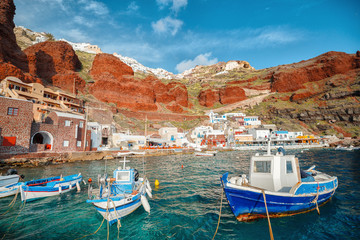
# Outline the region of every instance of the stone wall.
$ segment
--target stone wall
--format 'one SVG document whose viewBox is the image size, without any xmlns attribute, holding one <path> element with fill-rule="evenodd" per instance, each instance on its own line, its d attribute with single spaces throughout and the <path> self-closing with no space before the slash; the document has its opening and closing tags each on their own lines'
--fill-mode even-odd
<svg viewBox="0 0 360 240">
<path fill-rule="evenodd" d="M 33 103 L 29 101 L 9 98 L 4 97 L 0 97 L 0 153 L 16 153 L 29 152 L 29 147 L 30 143 L 29 139 L 33 117 L 32 108 L 33 110 Z M 4 140 L 7 137 L 15 137 L 15 146 L 2 146 L 7 145 Z M 8 111 L 9 107 L 12 108 L 17 109 L 17 115 L 8 115 Z"/>
</svg>

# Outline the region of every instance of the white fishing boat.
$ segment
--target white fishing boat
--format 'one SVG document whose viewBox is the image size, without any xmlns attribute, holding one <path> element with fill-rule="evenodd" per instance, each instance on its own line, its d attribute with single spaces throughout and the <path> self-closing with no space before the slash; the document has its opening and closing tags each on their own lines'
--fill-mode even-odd
<svg viewBox="0 0 360 240">
<path fill-rule="evenodd" d="M 21 175 L 18 175 L 16 170 L 14 169 L 9 169 L 7 173 L 8 174 L 4 176 L 0 176 L 0 187 L 2 187 L 15 184 L 18 183 L 20 176 Z"/>
<path fill-rule="evenodd" d="M 124 158 L 122 167 L 119 167 L 113 171 L 113 175 L 111 178 L 105 174 L 104 176 L 98 178 L 98 182 L 99 188 L 94 189 L 89 185 L 89 199 L 85 202 L 91 203 L 100 214 L 108 221 L 110 225 L 118 221 L 134 211 L 142 205 L 147 212 L 150 213 L 150 206 L 146 197 L 147 196 L 152 197 L 150 183 L 146 178 L 140 178 L 137 170 L 126 166 L 126 156 L 139 154 L 143 155 L 146 153 L 132 152 L 125 153 L 118 153 L 118 157 L 123 156 Z"/>
</svg>

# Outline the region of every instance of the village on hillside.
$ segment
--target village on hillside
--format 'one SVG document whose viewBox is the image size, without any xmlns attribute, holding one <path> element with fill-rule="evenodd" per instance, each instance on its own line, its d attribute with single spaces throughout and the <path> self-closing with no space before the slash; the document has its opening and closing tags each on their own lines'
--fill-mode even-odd
<svg viewBox="0 0 360 240">
<path fill-rule="evenodd" d="M 190 131 L 185 132 L 174 127 L 163 127 L 159 129 L 157 134 L 147 134 L 146 129 L 144 135 L 133 135 L 116 129 L 115 124 L 104 124 L 88 120 L 88 109 L 84 102 L 76 97 L 76 95 L 52 90 L 38 83 L 25 83 L 14 77 L 6 77 L 0 84 L 0 120 L 1 124 L 0 133 L 0 153 L 9 153 L 13 154 L 33 152 L 57 152 L 108 151 L 156 149 L 201 149 L 210 149 L 214 148 L 223 149 L 258 149 L 266 145 L 269 138 L 274 146 L 283 146 L 291 148 L 323 147 L 326 139 L 278 128 L 273 124 L 262 124 L 260 116 L 247 116 L 242 113 L 226 113 L 221 115 L 210 110 L 208 124 L 196 127 Z"/>
</svg>

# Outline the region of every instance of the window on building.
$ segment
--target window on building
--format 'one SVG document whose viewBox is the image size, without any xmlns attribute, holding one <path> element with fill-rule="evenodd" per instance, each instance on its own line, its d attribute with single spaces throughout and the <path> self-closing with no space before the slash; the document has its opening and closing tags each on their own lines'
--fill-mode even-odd
<svg viewBox="0 0 360 240">
<path fill-rule="evenodd" d="M 77 147 L 81 147 L 81 141 L 77 141 Z"/>
<path fill-rule="evenodd" d="M 18 115 L 18 108 L 8 107 L 7 115 L 11 115 L 16 116 Z"/>
<path fill-rule="evenodd" d="M 254 164 L 254 172 L 261 173 L 271 173 L 271 161 L 255 161 Z"/>
<path fill-rule="evenodd" d="M 69 120 L 65 120 L 65 126 L 70 126 L 71 121 Z"/>
<path fill-rule="evenodd" d="M 286 161 L 286 173 L 293 173 L 292 162 L 290 161 Z"/>
<path fill-rule="evenodd" d="M 68 147 L 69 145 L 69 141 L 68 140 L 64 140 L 63 145 L 64 147 Z"/>
<path fill-rule="evenodd" d="M 79 126 L 81 128 L 83 128 L 84 122 L 80 121 Z"/>
<path fill-rule="evenodd" d="M 16 137 L 1 137 L 3 138 L 2 141 L 2 146 L 15 146 L 16 144 Z"/>
</svg>

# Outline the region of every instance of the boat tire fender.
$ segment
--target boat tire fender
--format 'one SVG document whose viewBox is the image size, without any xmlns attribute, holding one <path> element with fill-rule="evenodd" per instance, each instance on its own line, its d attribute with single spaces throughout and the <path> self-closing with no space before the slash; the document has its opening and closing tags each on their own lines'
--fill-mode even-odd
<svg viewBox="0 0 360 240">
<path fill-rule="evenodd" d="M 135 181 L 138 181 L 139 177 L 139 174 L 137 169 L 134 169 L 134 173 Z"/>
</svg>

